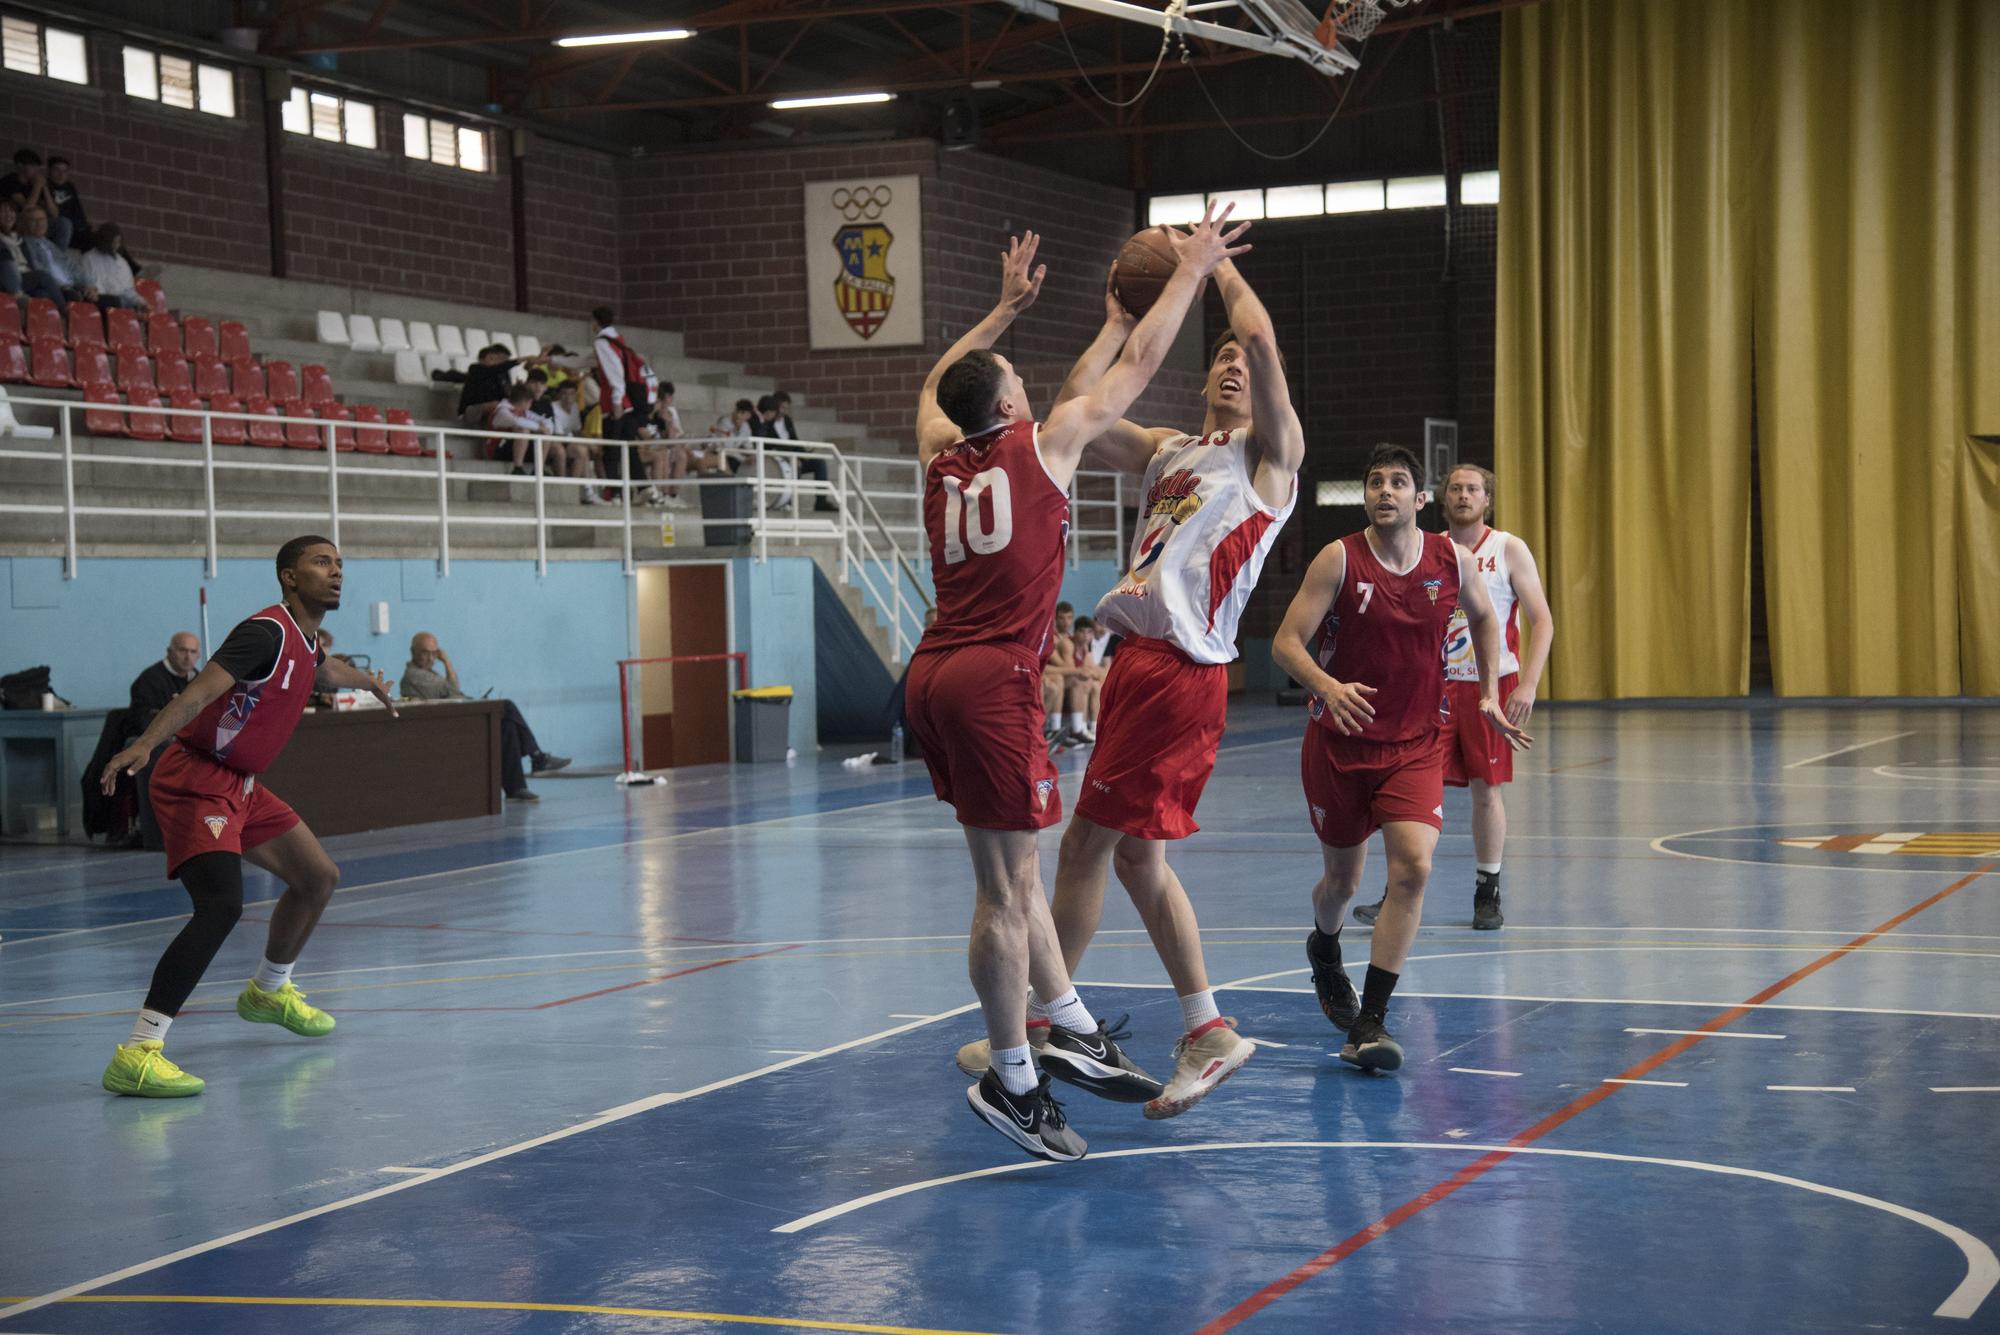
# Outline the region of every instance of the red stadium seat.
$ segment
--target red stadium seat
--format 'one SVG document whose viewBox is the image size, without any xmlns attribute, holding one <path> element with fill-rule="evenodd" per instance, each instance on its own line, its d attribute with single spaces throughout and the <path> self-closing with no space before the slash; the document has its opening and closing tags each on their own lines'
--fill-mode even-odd
<svg viewBox="0 0 2000 1335">
<path fill-rule="evenodd" d="M 196 393 L 212 401 L 235 397 L 231 392 L 227 367 L 217 359 L 198 359 L 193 363 Z"/>
<path fill-rule="evenodd" d="M 351 423 L 355 417 L 354 411 L 337 403 L 310 405 L 322 420 L 330 420 L 340 423 Z M 352 452 L 357 449 L 357 434 L 352 426 L 340 425 L 335 428 L 334 436 L 337 451 Z"/>
<path fill-rule="evenodd" d="M 143 352 L 147 346 L 143 327 L 137 313 L 123 308 L 115 308 L 107 313 L 108 333 L 108 345 L 113 354 L 126 348 Z"/>
<path fill-rule="evenodd" d="M 314 417 L 310 407 L 301 400 L 296 399 L 285 404 L 284 409 L 287 420 L 285 430 L 285 444 L 287 448 L 303 450 L 324 449 L 325 434 Z"/>
<path fill-rule="evenodd" d="M 0 383 L 23 383 L 29 380 L 27 349 L 23 344 L 0 341 Z"/>
<path fill-rule="evenodd" d="M 166 419 L 164 414 L 158 413 L 133 412 L 129 416 L 128 433 L 133 439 L 159 441 L 166 437 Z M 130 396 L 130 402 L 135 408 L 143 406 L 156 408 L 161 405 L 157 392 L 141 391 Z"/>
<path fill-rule="evenodd" d="M 84 417 L 84 429 L 87 434 L 99 436 L 122 436 L 127 434 L 126 415 L 120 412 L 86 406 Z M 85 388 L 84 395 L 86 404 L 104 404 L 119 405 L 124 401 L 108 383 Z"/>
<path fill-rule="evenodd" d="M 382 426 L 384 419 L 382 411 L 378 406 L 367 404 L 355 405 L 352 411 L 357 425 L 355 433 L 356 447 L 359 452 L 379 455 L 389 453 L 390 449 L 387 432 Z"/>
<path fill-rule="evenodd" d="M 183 349 L 191 359 L 220 359 L 216 334 L 213 322 L 204 317 L 188 316 L 183 324 Z"/>
<path fill-rule="evenodd" d="M 29 343 L 35 343 L 50 338 L 63 342 L 65 338 L 61 312 L 54 302 L 44 298 L 32 298 L 28 304 L 26 333 Z"/>
<path fill-rule="evenodd" d="M 247 411 L 256 416 L 248 426 L 247 436 L 249 444 L 267 448 L 282 448 L 285 444 L 285 426 L 279 411 L 267 398 L 260 396 L 247 400 Z"/>
<path fill-rule="evenodd" d="M 111 365 L 106 350 L 96 347 L 87 347 L 76 350 L 72 355 L 73 369 L 73 382 L 76 387 L 85 389 L 95 386 L 111 386 L 114 382 Z"/>
<path fill-rule="evenodd" d="M 203 438 L 202 419 L 197 416 L 175 414 L 167 417 L 168 434 L 173 440 L 185 443 L 200 444 Z M 169 405 L 177 409 L 202 410 L 205 404 L 190 391 L 170 392 Z"/>
<path fill-rule="evenodd" d="M 264 369 L 253 360 L 248 358 L 231 362 L 231 384 L 233 393 L 246 401 L 261 397 L 270 397 Z"/>
<path fill-rule="evenodd" d="M 223 360 L 233 362 L 250 359 L 252 355 L 245 326 L 241 322 L 225 321 L 219 326 L 220 354 Z"/>
<path fill-rule="evenodd" d="M 152 312 L 163 315 L 170 312 L 166 296 L 162 287 L 156 280 L 141 278 L 136 281 L 135 288 L 138 293 L 145 301 Z"/>
<path fill-rule="evenodd" d="M 119 352 L 117 364 L 117 384 L 127 395 L 134 395 L 144 391 L 158 391 L 152 360 L 144 354 L 127 350 Z"/>
<path fill-rule="evenodd" d="M 181 326 L 172 315 L 154 315 L 147 323 L 147 348 L 155 357 L 183 355 L 183 348 Z M 112 311 L 114 322 L 116 316 L 130 312 Z"/>
<path fill-rule="evenodd" d="M 26 342 L 21 306 L 12 295 L 0 294 L 0 345 L 19 344 Z"/>
<path fill-rule="evenodd" d="M 268 396 L 275 402 L 287 404 L 304 397 L 300 390 L 299 380 L 293 364 L 280 360 L 272 360 L 264 363 Z"/>
<path fill-rule="evenodd" d="M 105 333 L 102 312 L 94 303 L 83 301 L 73 301 L 67 307 L 68 340 L 73 350 L 88 347 L 105 347 Z"/>
<path fill-rule="evenodd" d="M 190 364 L 177 353 L 161 354 L 155 365 L 156 383 L 161 392 L 171 398 L 181 393 L 194 394 L 194 386 Z"/>
<path fill-rule="evenodd" d="M 309 364 L 301 369 L 303 397 L 314 405 L 334 402 L 336 398 L 327 368 L 321 365 Z"/>
<path fill-rule="evenodd" d="M 248 424 L 244 421 L 223 416 L 217 416 L 212 419 L 211 439 L 217 444 L 242 445 L 246 442 Z M 217 414 L 229 414 L 242 413 L 244 409 L 242 402 L 226 396 L 211 398 L 209 405 L 211 411 Z"/>
<path fill-rule="evenodd" d="M 58 338 L 44 337 L 35 339 L 32 345 L 31 380 L 38 387 L 68 389 L 73 387 L 72 369 L 68 349 Z"/>
<path fill-rule="evenodd" d="M 433 457 L 434 452 L 422 444 L 422 435 L 413 431 L 390 431 L 389 436 L 391 454 L 408 457 Z M 412 414 L 406 409 L 392 408 L 386 411 L 386 423 L 393 427 L 398 426 L 407 427 L 413 424 Z"/>
</svg>

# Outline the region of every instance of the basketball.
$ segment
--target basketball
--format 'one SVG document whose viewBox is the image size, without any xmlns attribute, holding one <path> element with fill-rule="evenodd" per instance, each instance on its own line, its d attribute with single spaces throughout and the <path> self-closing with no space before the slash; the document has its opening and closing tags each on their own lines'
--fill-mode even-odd
<svg viewBox="0 0 2000 1335">
<path fill-rule="evenodd" d="M 1112 279 L 1113 293 L 1124 308 L 1135 318 L 1141 318 L 1151 309 L 1177 266 L 1175 254 L 1159 228 L 1148 228 L 1137 233 L 1124 243 L 1115 261 Z"/>
</svg>

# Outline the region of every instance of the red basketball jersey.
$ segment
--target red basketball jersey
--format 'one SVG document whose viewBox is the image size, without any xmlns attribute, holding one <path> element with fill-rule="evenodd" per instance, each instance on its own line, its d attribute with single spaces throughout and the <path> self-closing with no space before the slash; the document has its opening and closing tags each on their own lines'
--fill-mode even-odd
<svg viewBox="0 0 2000 1335">
<path fill-rule="evenodd" d="M 1016 422 L 994 427 L 960 442 L 933 458 L 925 477 L 924 518 L 936 591 L 937 619 L 923 637 L 919 650 L 945 649 L 973 643 L 1013 642 L 1040 656 L 1047 652 L 1063 573 L 1069 525 L 1069 498 L 1048 472 L 1038 452 L 1036 423 Z"/>
<path fill-rule="evenodd" d="M 287 744 L 312 694 L 318 658 L 316 641 L 302 633 L 285 607 L 281 604 L 269 606 L 247 620 L 273 623 L 283 639 L 272 671 L 260 680 L 243 680 L 212 702 L 176 735 L 181 743 L 243 774 L 258 774 L 267 768 Z"/>
<path fill-rule="evenodd" d="M 1377 743 L 1405 742 L 1436 732 L 1447 710 L 1444 681 L 1447 630 L 1459 601 L 1460 577 L 1456 549 L 1448 535 L 1422 531 L 1422 553 L 1408 574 L 1392 573 L 1376 558 L 1365 531 L 1344 537 L 1345 571 L 1342 586 L 1319 633 L 1315 651 L 1318 663 L 1333 679 L 1373 686 L 1377 693 L 1367 698 L 1376 714 L 1354 739 Z M 1312 699 L 1310 715 L 1329 730 L 1338 732 L 1319 699 Z"/>
</svg>

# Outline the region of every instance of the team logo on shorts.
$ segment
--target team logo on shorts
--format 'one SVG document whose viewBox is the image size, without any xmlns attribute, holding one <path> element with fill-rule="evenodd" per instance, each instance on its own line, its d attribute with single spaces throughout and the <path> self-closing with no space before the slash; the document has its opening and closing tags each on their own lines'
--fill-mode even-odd
<svg viewBox="0 0 2000 1335">
<path fill-rule="evenodd" d="M 1038 805 L 1045 807 L 1055 787 L 1054 780 L 1044 778 L 1036 781 L 1035 789 Z"/>
<path fill-rule="evenodd" d="M 219 840 L 221 834 L 227 823 L 227 818 L 220 816 L 209 816 L 204 818 L 204 823 L 210 830 L 212 837 Z"/>
<path fill-rule="evenodd" d="M 1437 601 L 1442 587 L 1442 581 L 1438 579 L 1425 580 L 1422 586 L 1433 606 Z"/>
<path fill-rule="evenodd" d="M 1324 808 L 1316 804 L 1309 804 L 1312 818 L 1316 828 L 1323 827 L 1325 813 Z"/>
</svg>

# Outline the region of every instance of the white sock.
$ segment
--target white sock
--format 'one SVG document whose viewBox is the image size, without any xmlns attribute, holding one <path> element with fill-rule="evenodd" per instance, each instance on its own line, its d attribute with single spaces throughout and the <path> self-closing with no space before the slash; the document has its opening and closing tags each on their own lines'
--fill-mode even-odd
<svg viewBox="0 0 2000 1335">
<path fill-rule="evenodd" d="M 1048 1021 L 1050 1017 L 1050 1011 L 1049 1004 L 1042 1001 L 1034 991 L 1030 989 L 1027 1002 L 1027 1014 L 1030 1021 Z"/>
<path fill-rule="evenodd" d="M 1183 1014 L 1184 1032 L 1191 1033 L 1202 1025 L 1219 1018 L 1219 1011 L 1212 989 L 1205 989 L 1199 992 L 1178 997 Z"/>
<path fill-rule="evenodd" d="M 1497 875 L 1501 872 L 1501 861 L 1495 861 L 1489 864 L 1482 862 L 1476 863 L 1476 870 L 1481 873 Z"/>
<path fill-rule="evenodd" d="M 149 1009 L 141 1009 L 125 1046 L 135 1046 L 142 1042 L 156 1040 L 163 1042 L 174 1017 Z"/>
<path fill-rule="evenodd" d="M 1078 712 L 1071 712 L 1066 715 L 1066 727 L 1073 732 L 1081 732 L 1085 726 L 1082 714 Z"/>
<path fill-rule="evenodd" d="M 1087 1035 L 1096 1033 L 1098 1025 L 1073 986 L 1066 994 L 1048 1003 L 1048 1016 L 1053 1024 L 1073 1032 Z"/>
<path fill-rule="evenodd" d="M 294 963 L 277 964 L 264 957 L 252 981 L 262 991 L 274 993 L 280 990 L 290 981 Z"/>
<path fill-rule="evenodd" d="M 1016 1048 L 993 1050 L 992 1055 L 992 1068 L 998 1075 L 1004 1088 L 1011 1094 L 1024 1094 L 1034 1089 L 1039 1082 L 1029 1046 L 1024 1045 Z"/>
</svg>

